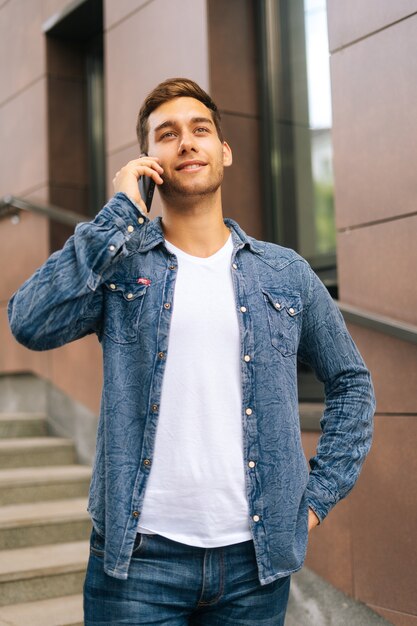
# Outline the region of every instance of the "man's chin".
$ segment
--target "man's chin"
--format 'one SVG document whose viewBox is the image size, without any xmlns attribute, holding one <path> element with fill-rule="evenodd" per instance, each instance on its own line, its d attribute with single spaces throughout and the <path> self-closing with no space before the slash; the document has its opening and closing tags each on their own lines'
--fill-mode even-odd
<svg viewBox="0 0 417 626">
<path fill-rule="evenodd" d="M 203 197 L 215 193 L 219 188 L 221 184 L 221 180 L 213 184 L 209 185 L 202 183 L 194 182 L 196 183 L 187 183 L 183 184 L 179 183 L 165 183 L 159 187 L 160 194 L 167 199 L 181 198 L 183 199 L 196 197 L 194 198 Z"/>
</svg>

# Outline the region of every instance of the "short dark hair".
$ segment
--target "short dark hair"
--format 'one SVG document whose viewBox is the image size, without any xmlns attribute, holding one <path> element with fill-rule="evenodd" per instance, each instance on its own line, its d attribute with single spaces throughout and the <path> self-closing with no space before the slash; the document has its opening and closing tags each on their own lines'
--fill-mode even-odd
<svg viewBox="0 0 417 626">
<path fill-rule="evenodd" d="M 179 97 L 189 97 L 197 99 L 205 105 L 211 112 L 213 121 L 220 140 L 223 141 L 223 137 L 220 114 L 216 105 L 210 96 L 195 82 L 186 78 L 172 78 L 164 81 L 151 91 L 144 101 L 138 115 L 136 128 L 137 136 L 141 152 L 148 152 L 148 137 L 149 133 L 148 122 L 149 115 L 158 107 L 166 102 Z"/>
</svg>

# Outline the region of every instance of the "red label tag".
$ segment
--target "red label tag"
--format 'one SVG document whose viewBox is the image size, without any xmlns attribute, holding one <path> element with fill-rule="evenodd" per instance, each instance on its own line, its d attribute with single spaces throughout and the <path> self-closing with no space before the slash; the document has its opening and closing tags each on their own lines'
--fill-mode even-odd
<svg viewBox="0 0 417 626">
<path fill-rule="evenodd" d="M 141 277 L 137 279 L 137 283 L 142 284 L 148 286 L 151 284 L 151 280 L 147 278 Z"/>
</svg>

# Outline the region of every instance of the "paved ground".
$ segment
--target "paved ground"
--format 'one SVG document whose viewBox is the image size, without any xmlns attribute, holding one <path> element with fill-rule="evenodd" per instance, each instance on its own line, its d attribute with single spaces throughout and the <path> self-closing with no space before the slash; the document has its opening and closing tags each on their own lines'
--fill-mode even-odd
<svg viewBox="0 0 417 626">
<path fill-rule="evenodd" d="M 355 601 L 333 587 L 309 569 L 304 568 L 292 577 L 290 597 L 285 626 L 387 626 L 392 624 L 372 611 L 363 604 Z"/>
</svg>

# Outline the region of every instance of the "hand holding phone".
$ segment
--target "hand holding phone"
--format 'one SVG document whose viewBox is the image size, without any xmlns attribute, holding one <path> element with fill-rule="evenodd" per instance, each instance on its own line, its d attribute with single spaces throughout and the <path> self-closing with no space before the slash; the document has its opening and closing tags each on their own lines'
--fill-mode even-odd
<svg viewBox="0 0 417 626">
<path fill-rule="evenodd" d="M 150 157 L 142 153 L 139 158 L 129 162 L 117 172 L 113 180 L 114 193 L 122 192 L 126 194 L 132 201 L 139 205 L 144 212 L 149 212 L 151 206 L 155 184 L 163 184 L 163 169 L 157 157 Z"/>
</svg>

